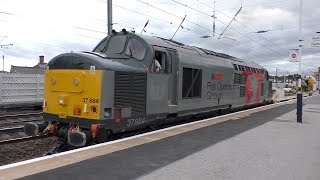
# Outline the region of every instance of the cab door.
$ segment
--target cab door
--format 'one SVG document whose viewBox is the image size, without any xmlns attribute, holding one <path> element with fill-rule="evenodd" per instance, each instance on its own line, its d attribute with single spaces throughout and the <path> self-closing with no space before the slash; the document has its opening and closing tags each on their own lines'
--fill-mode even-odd
<svg viewBox="0 0 320 180">
<path fill-rule="evenodd" d="M 169 77 L 168 82 L 168 103 L 169 113 L 177 113 L 178 98 L 177 95 L 178 83 L 179 65 L 179 61 L 177 52 L 175 50 L 167 49 L 168 65 L 168 73 Z"/>
</svg>

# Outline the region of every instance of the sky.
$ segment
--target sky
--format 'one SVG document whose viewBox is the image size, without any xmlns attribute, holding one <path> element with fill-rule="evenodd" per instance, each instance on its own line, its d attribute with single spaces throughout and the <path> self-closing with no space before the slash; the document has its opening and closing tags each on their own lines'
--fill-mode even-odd
<svg viewBox="0 0 320 180">
<path fill-rule="evenodd" d="M 171 39 L 185 16 L 186 18 L 173 39 L 182 43 L 200 47 L 231 55 L 236 57 L 255 62 L 263 66 L 273 75 L 278 68 L 278 75 L 298 73 L 298 62 L 290 62 L 289 55 L 289 50 L 298 48 L 300 39 L 303 39 L 302 58 L 302 69 L 304 74 L 308 75 L 317 70 L 320 65 L 320 48 L 312 48 L 310 44 L 312 37 L 320 35 L 315 32 L 320 32 L 320 0 L 303 0 L 302 11 L 302 34 L 300 38 L 299 31 L 300 0 L 295 0 L 168 0 L 113 0 L 113 29 L 119 32 L 122 28 L 151 36 L 158 36 Z M 44 55 L 46 62 L 58 55 L 66 52 L 91 51 L 107 34 L 107 0 L 30 0 L 26 1 L 18 0 L 0 0 L 0 45 L 14 44 L 5 48 L 0 48 L 0 55 L 4 55 L 5 59 L 4 70 L 9 71 L 11 66 L 33 66 L 37 64 L 39 55 Z M 237 16 L 227 29 L 226 28 L 240 8 L 243 7 Z M 147 21 L 149 22 L 143 33 L 142 30 Z M 213 34 L 213 23 L 215 19 L 215 31 Z M 259 31 L 267 31 L 264 33 L 256 33 Z M 2 63 L 0 63 L 0 69 L 3 69 Z"/>
</svg>

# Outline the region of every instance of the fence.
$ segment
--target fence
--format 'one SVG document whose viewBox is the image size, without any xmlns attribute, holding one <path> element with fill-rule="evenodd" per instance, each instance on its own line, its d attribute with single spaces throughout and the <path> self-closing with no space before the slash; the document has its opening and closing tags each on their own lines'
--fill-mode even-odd
<svg viewBox="0 0 320 180">
<path fill-rule="evenodd" d="M 15 104 L 34 103 L 38 103 L 43 101 L 44 87 L 44 77 L 43 75 L 33 74 L 22 74 L 4 73 L 0 73 L 0 105 Z"/>
</svg>

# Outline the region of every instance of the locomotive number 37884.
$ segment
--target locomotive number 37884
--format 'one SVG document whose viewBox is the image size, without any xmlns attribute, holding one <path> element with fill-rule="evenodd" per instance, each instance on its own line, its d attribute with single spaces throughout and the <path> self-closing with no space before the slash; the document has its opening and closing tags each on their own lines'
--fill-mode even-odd
<svg viewBox="0 0 320 180">
<path fill-rule="evenodd" d="M 82 101 L 85 103 L 89 103 L 87 102 L 92 103 L 99 103 L 99 99 L 97 98 L 90 98 L 84 97 Z"/>
<path fill-rule="evenodd" d="M 144 118 L 140 118 L 128 119 L 127 124 L 127 126 L 134 126 L 142 124 L 145 122 L 145 118 L 143 117 Z"/>
</svg>

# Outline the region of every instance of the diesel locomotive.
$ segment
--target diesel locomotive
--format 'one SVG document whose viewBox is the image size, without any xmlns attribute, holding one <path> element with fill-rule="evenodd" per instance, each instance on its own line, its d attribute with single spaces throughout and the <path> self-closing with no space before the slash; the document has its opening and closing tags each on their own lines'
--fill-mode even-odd
<svg viewBox="0 0 320 180">
<path fill-rule="evenodd" d="M 171 40 L 158 37 L 153 37 L 135 34 L 124 29 L 119 32 L 114 31 L 100 42 L 91 52 L 67 53 L 56 56 L 48 63 L 45 72 L 45 89 L 43 105 L 43 118 L 45 123 L 41 124 L 27 123 L 25 127 L 25 134 L 34 135 L 45 132 L 58 136 L 71 146 L 81 147 L 93 142 L 104 142 L 113 134 L 140 129 L 152 125 L 164 123 L 169 119 L 175 121 L 182 117 L 194 116 L 200 114 L 221 111 L 229 111 L 271 102 L 271 86 L 268 73 L 263 67 L 253 62 L 245 61 L 229 55 L 202 48 L 187 45 Z M 155 64 L 157 60 L 162 68 L 156 70 Z"/>
</svg>

